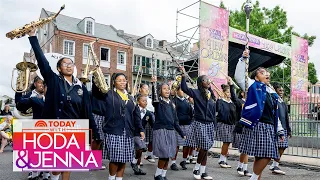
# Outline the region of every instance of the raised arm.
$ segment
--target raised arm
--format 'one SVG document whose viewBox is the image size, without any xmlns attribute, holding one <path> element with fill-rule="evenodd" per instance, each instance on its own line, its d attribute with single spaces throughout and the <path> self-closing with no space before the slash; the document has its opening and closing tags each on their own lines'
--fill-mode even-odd
<svg viewBox="0 0 320 180">
<path fill-rule="evenodd" d="M 237 82 L 240 88 L 244 91 L 245 91 L 245 78 L 249 79 L 248 80 L 248 86 L 252 85 L 254 81 L 255 80 L 250 79 L 249 77 L 245 77 L 245 62 L 243 58 L 242 57 L 240 58 L 235 70 L 235 79 Z"/>
<path fill-rule="evenodd" d="M 182 74 L 181 87 L 182 91 L 185 93 L 189 96 L 193 98 L 194 98 L 195 95 L 194 90 L 188 87 L 186 81 L 186 77 L 183 75 Z"/>
<path fill-rule="evenodd" d="M 37 38 L 36 36 L 30 36 L 29 39 L 31 45 L 34 52 L 35 56 L 37 60 L 38 66 L 40 70 L 40 72 L 43 77 L 45 81 L 49 81 L 56 75 L 52 70 L 49 64 L 49 63 L 44 55 Z"/>
</svg>

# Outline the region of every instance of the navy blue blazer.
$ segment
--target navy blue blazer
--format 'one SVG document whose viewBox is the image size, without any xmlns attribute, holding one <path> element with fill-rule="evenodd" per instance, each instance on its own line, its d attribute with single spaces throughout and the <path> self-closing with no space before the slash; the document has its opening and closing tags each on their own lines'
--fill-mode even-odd
<svg viewBox="0 0 320 180">
<path fill-rule="evenodd" d="M 33 118 L 34 119 L 38 119 L 42 118 L 42 115 L 44 107 L 45 102 L 44 102 L 43 98 L 34 97 L 30 97 L 32 93 L 32 92 L 29 93 L 23 96 L 22 93 L 16 93 L 15 96 L 15 101 L 17 110 L 24 112 L 28 110 L 30 108 L 32 108 Z"/>
<path fill-rule="evenodd" d="M 134 98 L 129 95 L 129 101 L 123 101 L 118 93 L 114 90 L 110 90 L 105 94 L 99 91 L 97 86 L 93 82 L 92 88 L 92 92 L 96 92 L 93 95 L 94 97 L 102 100 L 106 103 L 106 107 L 104 115 L 105 116 L 105 120 L 103 124 L 103 130 L 105 133 L 122 136 L 125 132 L 126 137 L 133 137 L 135 130 L 139 132 L 144 132 L 142 125 L 140 112 L 139 108 L 136 108 Z"/>
<path fill-rule="evenodd" d="M 42 118 L 47 119 L 89 119 L 89 128 L 92 129 L 93 137 L 99 137 L 97 127 L 92 114 L 91 103 L 90 99 L 89 94 L 85 86 L 75 85 L 73 89 L 70 91 L 71 103 L 67 98 L 67 94 L 64 85 L 64 78 L 58 75 L 53 72 L 48 62 L 43 53 L 36 36 L 33 36 L 28 38 L 31 45 L 38 63 L 41 74 L 46 82 L 47 88 L 46 98 L 44 106 L 43 114 Z M 71 86 L 67 83 L 68 89 Z M 53 68 L 57 67 L 52 67 Z"/>
<path fill-rule="evenodd" d="M 182 91 L 194 99 L 194 115 L 195 121 L 199 121 L 199 122 L 207 124 L 210 123 L 215 123 L 216 125 L 216 105 L 214 99 L 214 94 L 210 89 L 211 95 L 211 96 L 209 100 L 205 100 L 202 96 L 200 91 L 198 89 L 194 89 L 188 88 L 187 83 L 186 85 L 186 80 L 184 76 L 182 76 L 181 87 Z"/>
</svg>

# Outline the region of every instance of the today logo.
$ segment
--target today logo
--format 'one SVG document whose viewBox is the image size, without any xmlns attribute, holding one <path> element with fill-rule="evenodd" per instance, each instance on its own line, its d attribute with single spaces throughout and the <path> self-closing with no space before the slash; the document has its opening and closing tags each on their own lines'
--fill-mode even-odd
<svg viewBox="0 0 320 180">
<path fill-rule="evenodd" d="M 34 127 L 75 127 L 76 121 L 60 120 L 59 121 L 53 120 L 49 120 L 48 123 L 46 121 L 42 120 L 38 120 L 35 124 Z"/>
</svg>

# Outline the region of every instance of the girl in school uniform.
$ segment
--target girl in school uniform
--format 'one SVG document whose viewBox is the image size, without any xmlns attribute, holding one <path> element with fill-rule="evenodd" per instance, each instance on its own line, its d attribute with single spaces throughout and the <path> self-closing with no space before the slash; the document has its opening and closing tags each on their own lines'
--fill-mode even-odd
<svg viewBox="0 0 320 180">
<path fill-rule="evenodd" d="M 127 77 L 122 73 L 115 73 L 112 75 L 111 88 L 108 92 L 104 94 L 104 100 L 106 104 L 105 121 L 103 126 L 104 136 L 105 137 L 104 142 L 103 158 L 109 160 L 109 180 L 122 180 L 123 178 L 126 162 L 132 162 L 134 155 L 134 143 L 133 138 L 135 128 L 139 133 L 141 138 L 144 139 L 144 131 L 142 127 L 141 121 L 140 112 L 136 107 L 134 98 L 129 95 L 127 91 L 128 87 L 127 81 Z M 97 88 L 93 83 L 92 89 Z"/>
<path fill-rule="evenodd" d="M 170 89 L 168 84 L 163 83 L 159 85 L 158 92 L 159 97 L 154 96 L 157 89 L 153 86 L 152 90 L 153 100 L 153 105 L 155 109 L 155 123 L 153 127 L 153 151 L 156 156 L 159 157 L 158 166 L 154 178 L 156 180 L 167 180 L 166 175 L 167 170 L 169 161 L 169 159 L 175 156 L 177 144 L 176 135 L 174 130 L 176 130 L 182 138 L 185 138 L 185 135 L 181 129 L 179 125 L 179 120 L 178 120 L 175 108 L 172 102 L 169 98 L 170 94 Z M 156 77 L 152 77 L 152 83 L 156 83 Z"/>
<path fill-rule="evenodd" d="M 131 165 L 135 175 L 146 175 L 146 173 L 140 169 L 142 153 L 146 151 L 146 144 L 144 140 L 142 139 L 141 139 L 139 131 L 135 130 L 134 133 L 134 139 L 135 153 L 135 157 L 131 163 Z M 147 125 L 145 124 L 151 124 L 151 128 L 153 126 L 153 122 L 152 117 L 153 117 L 150 111 L 147 110 L 147 99 L 148 97 L 144 95 L 138 94 L 137 99 L 138 106 L 137 104 L 136 109 L 140 114 L 140 119 L 138 119 L 142 121 L 142 126 L 143 128 Z"/>
<path fill-rule="evenodd" d="M 153 154 L 152 143 L 152 133 L 153 135 L 152 127 L 153 129 L 152 125 L 154 122 L 150 123 L 147 123 L 145 127 L 145 141 L 147 145 L 147 157 L 146 155 L 145 159 L 152 163 L 155 163 L 155 158 Z M 146 109 L 151 113 L 152 117 L 149 121 L 149 122 L 154 121 L 154 108 L 152 104 L 152 100 L 149 96 L 149 86 L 146 84 L 142 84 L 144 83 L 140 84 L 139 94 L 146 96 L 147 96 L 147 105 Z M 142 165 L 142 162 L 141 163 Z"/>
<path fill-rule="evenodd" d="M 193 174 L 195 179 L 212 179 L 212 177 L 207 174 L 205 170 L 206 166 L 208 151 L 214 144 L 214 128 L 216 121 L 216 110 L 215 97 L 213 92 L 210 87 L 211 85 L 210 81 L 207 76 L 203 75 L 198 77 L 197 82 L 198 89 L 194 89 L 188 88 L 186 81 L 184 68 L 180 68 L 182 75 L 181 87 L 182 91 L 194 99 L 194 120 L 190 126 L 189 133 L 186 142 L 186 146 L 197 148 L 200 148 L 196 164 L 193 170 Z"/>
<path fill-rule="evenodd" d="M 53 72 L 49 64 L 42 51 L 37 38 L 35 35 L 37 29 L 33 29 L 29 34 L 29 40 L 37 60 L 38 64 L 41 74 L 45 81 L 47 86 L 47 90 L 45 98 L 46 100 L 44 105 L 44 109 L 41 118 L 46 119 L 89 119 L 89 126 L 92 130 L 92 134 L 94 139 L 98 139 L 97 131 L 97 127 L 92 115 L 91 104 L 89 94 L 86 88 L 79 79 L 73 76 L 74 66 L 74 62 L 70 59 L 66 57 L 61 58 L 57 63 L 56 67 L 59 73 L 59 75 Z M 69 180 L 70 176 L 70 172 L 62 172 L 62 180 Z M 60 172 L 53 172 L 51 176 L 51 180 L 55 180 L 59 179 Z"/>
<path fill-rule="evenodd" d="M 236 108 L 236 106 L 231 99 L 231 91 L 234 91 L 233 86 L 222 84 L 221 87 L 224 94 L 225 95 L 221 99 L 217 100 L 216 106 L 218 107 L 216 108 L 217 114 L 217 119 L 216 136 L 216 140 L 219 141 L 223 142 L 223 145 L 222 145 L 220 158 L 218 162 L 221 168 L 230 168 L 232 166 L 228 165 L 227 160 L 228 148 L 233 139 L 233 133 L 235 125 L 237 121 Z M 228 82 L 230 85 L 230 79 L 229 77 Z"/>
<path fill-rule="evenodd" d="M 45 86 L 44 82 L 40 77 L 36 76 L 34 79 L 31 89 L 33 90 L 31 92 L 26 94 L 27 95 L 22 95 L 22 93 L 15 93 L 15 101 L 17 110 L 24 112 L 28 110 L 30 108 L 32 108 L 32 111 L 33 119 L 41 119 L 44 108 L 45 98 Z M 38 172 L 34 171 L 29 173 L 28 179 L 34 180 L 37 179 L 40 174 Z M 45 172 L 44 174 L 43 172 L 43 180 L 47 180 L 49 179 L 50 173 L 49 172 Z"/>
<path fill-rule="evenodd" d="M 274 90 L 276 91 L 279 96 L 279 100 L 278 102 L 279 110 L 278 108 L 279 114 L 279 118 L 284 129 L 284 139 L 282 142 L 279 137 L 278 140 L 278 146 L 280 157 L 279 159 L 273 159 L 273 162 L 269 169 L 273 172 L 277 174 L 285 174 L 285 172 L 280 169 L 279 166 L 280 159 L 284 152 L 287 147 L 288 149 L 288 138 L 291 138 L 291 129 L 289 119 L 289 113 L 287 104 L 284 102 L 283 98 L 284 94 L 284 90 L 282 86 L 281 88 L 281 85 L 277 83 L 276 82 L 273 86 Z"/>
<path fill-rule="evenodd" d="M 193 119 L 193 111 L 192 107 L 190 103 L 186 98 L 184 93 L 181 89 L 181 87 L 178 87 L 176 91 L 176 95 L 173 99 L 173 103 L 175 104 L 177 115 L 179 122 L 180 127 L 184 133 L 184 134 L 188 134 L 189 127 Z M 184 138 L 181 138 L 177 133 L 177 149 L 175 157 L 172 160 L 172 164 L 170 168 L 173 170 L 178 170 L 178 168 L 176 164 L 176 160 L 179 149 L 179 146 L 183 146 L 183 159 L 180 163 L 180 167 L 181 166 L 183 170 L 186 170 L 187 159 L 192 152 L 193 148 L 186 146 Z M 189 162 L 190 164 L 190 159 Z"/>
<path fill-rule="evenodd" d="M 247 98 L 242 113 L 240 121 L 245 127 L 243 131 L 243 139 L 240 144 L 239 151 L 250 156 L 254 156 L 255 158 L 253 170 L 254 172 L 250 179 L 251 180 L 256 180 L 261 178 L 262 171 L 272 159 L 279 159 L 279 154 L 276 141 L 275 140 L 277 135 L 283 139 L 283 129 L 278 119 L 277 106 L 278 108 L 278 97 L 274 91 L 267 86 L 270 77 L 267 75 L 267 71 L 263 68 L 258 68 L 252 72 L 250 79 L 248 81 L 249 89 L 248 87 Z M 245 50 L 237 65 L 235 73 L 235 78 L 242 90 L 245 90 L 245 66 L 244 59 L 249 57 L 249 51 Z"/>
<path fill-rule="evenodd" d="M 231 98 L 233 102 L 235 102 L 237 114 L 237 122 L 235 126 L 234 132 L 234 137 L 232 143 L 232 147 L 238 149 L 240 145 L 240 143 L 242 139 L 242 135 L 243 127 L 239 121 L 241 117 L 242 107 L 244 106 L 245 100 L 245 95 L 244 91 L 240 90 L 240 91 L 237 98 L 235 94 L 232 90 L 231 93 Z M 248 155 L 243 153 L 240 153 L 240 155 L 237 170 L 238 174 L 242 176 L 246 176 L 251 177 L 252 175 L 248 170 Z M 232 86 L 232 82 L 231 85 L 229 86 Z"/>
</svg>

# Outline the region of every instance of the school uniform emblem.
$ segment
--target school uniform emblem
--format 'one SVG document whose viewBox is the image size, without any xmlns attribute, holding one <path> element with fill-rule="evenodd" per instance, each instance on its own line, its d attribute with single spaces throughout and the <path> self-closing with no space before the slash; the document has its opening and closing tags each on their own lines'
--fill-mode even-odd
<svg viewBox="0 0 320 180">
<path fill-rule="evenodd" d="M 83 90 L 82 89 L 78 89 L 77 93 L 78 93 L 79 96 L 82 96 L 83 94 Z"/>
<path fill-rule="evenodd" d="M 146 121 L 150 120 L 149 119 L 149 116 L 146 116 Z"/>
</svg>

